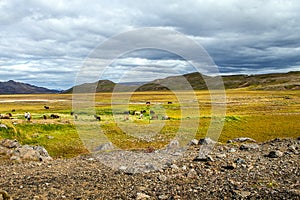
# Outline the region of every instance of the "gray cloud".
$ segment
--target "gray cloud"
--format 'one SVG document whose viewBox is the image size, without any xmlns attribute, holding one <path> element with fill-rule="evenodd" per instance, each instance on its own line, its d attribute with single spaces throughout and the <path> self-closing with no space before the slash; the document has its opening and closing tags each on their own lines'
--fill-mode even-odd
<svg viewBox="0 0 300 200">
<path fill-rule="evenodd" d="M 220 72 L 224 74 L 282 72 L 293 70 L 300 70 L 300 13 L 300 2 L 295 0 L 282 1 L 278 0 L 271 0 L 267 1 L 253 0 L 242 2 L 235 0 L 217 1 L 191 0 L 181 1 L 171 0 L 161 1 L 157 0 L 147 1 L 140 1 L 130 0 L 125 2 L 120 0 L 88 1 L 55 1 L 33 0 L 24 1 L 10 0 L 1 0 L 0 5 L 0 81 L 13 79 L 52 88 L 67 88 L 74 84 L 75 78 L 86 57 L 100 44 L 115 34 L 141 27 L 160 27 L 181 32 L 204 47 L 219 67 Z M 193 68 L 179 56 L 163 51 L 153 51 L 149 50 L 136 51 L 126 54 L 114 63 L 104 75 L 109 79 L 116 80 L 122 73 L 126 73 L 143 80 L 162 77 L 175 74 L 193 72 Z M 141 34 L 136 38 L 144 38 L 150 42 L 160 43 L 188 51 L 188 46 L 171 35 L 159 36 Z M 120 43 L 116 43 L 110 51 L 114 51 Z M 127 41 L 134 41 L 134 37 Z M 126 75 L 126 79 L 130 79 L 129 75 Z M 172 44 L 173 39 L 177 42 Z M 126 41 L 122 41 L 125 46 Z"/>
</svg>

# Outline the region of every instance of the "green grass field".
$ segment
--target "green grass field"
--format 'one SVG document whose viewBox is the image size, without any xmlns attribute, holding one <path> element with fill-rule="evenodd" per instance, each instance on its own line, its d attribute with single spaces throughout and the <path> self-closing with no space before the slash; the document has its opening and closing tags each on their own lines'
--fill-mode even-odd
<svg viewBox="0 0 300 200">
<path fill-rule="evenodd" d="M 40 95 L 0 95 L 0 114 L 12 113 L 14 119 L 0 119 L 0 124 L 5 124 L 9 129 L 0 128 L 0 138 L 17 139 L 21 144 L 43 145 L 54 158 L 63 157 L 71 157 L 86 153 L 94 148 L 103 141 L 110 141 L 121 149 L 143 149 L 151 147 L 156 149 L 164 146 L 177 135 L 182 138 L 200 138 L 205 137 L 210 125 L 217 127 L 224 122 L 224 126 L 218 141 L 223 142 L 236 137 L 250 137 L 258 141 L 264 141 L 279 137 L 300 137 L 300 91 L 262 91 L 226 90 L 226 118 L 210 122 L 216 116 L 212 116 L 210 95 L 209 91 L 199 91 L 195 93 L 186 91 L 175 94 L 171 92 L 137 92 L 132 95 L 125 93 L 112 94 L 108 93 L 96 93 L 94 104 L 91 108 L 86 94 L 81 94 L 79 104 L 86 107 L 76 110 L 79 118 L 74 121 L 74 116 L 70 115 L 72 109 L 72 94 Z M 124 112 L 130 110 L 145 111 L 143 119 L 139 119 L 139 115 L 129 115 Z M 29 122 L 24 119 L 24 112 L 30 112 L 33 119 Z M 149 120 L 150 110 L 154 111 L 158 120 Z M 94 119 L 93 112 L 102 117 L 100 123 Z M 61 119 L 49 119 L 51 114 L 58 114 Z M 165 115 L 169 116 L 172 120 L 160 120 Z M 147 107 L 145 102 L 150 100 L 151 106 Z M 48 110 L 44 109 L 44 105 L 50 106 Z M 46 115 L 48 119 L 44 120 L 42 115 Z"/>
</svg>

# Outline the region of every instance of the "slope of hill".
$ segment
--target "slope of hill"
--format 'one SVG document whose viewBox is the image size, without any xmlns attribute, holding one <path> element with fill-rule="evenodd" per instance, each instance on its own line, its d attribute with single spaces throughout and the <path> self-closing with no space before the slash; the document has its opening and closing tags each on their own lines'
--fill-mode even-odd
<svg viewBox="0 0 300 200">
<path fill-rule="evenodd" d="M 219 77 L 213 77 L 202 75 L 197 72 L 192 73 L 181 76 L 172 76 L 161 79 L 157 79 L 139 86 L 135 91 L 151 91 L 178 90 L 187 90 L 192 88 L 195 90 L 203 90 L 207 89 L 207 86 L 205 80 L 209 80 L 211 83 L 215 83 L 214 87 L 221 83 L 215 80 L 222 78 L 225 89 L 234 89 L 243 88 L 251 90 L 300 90 L 300 71 L 297 72 L 279 73 L 256 75 L 231 75 Z M 101 80 L 94 83 L 86 83 L 78 86 L 78 91 L 83 92 L 94 92 L 96 86 L 96 92 L 112 92 L 117 85 L 119 91 L 130 91 L 133 87 L 137 87 L 136 85 L 122 84 L 117 84 L 111 81 L 107 80 Z M 69 93 L 73 91 L 73 87 L 63 92 L 65 93 Z"/>
<path fill-rule="evenodd" d="M 18 82 L 16 82 L 12 80 L 5 82 L 0 82 L 0 94 L 46 94 L 55 93 L 59 93 L 59 91 L 57 90 L 51 90 L 43 87 L 39 87 L 32 85 L 24 83 Z"/>
</svg>

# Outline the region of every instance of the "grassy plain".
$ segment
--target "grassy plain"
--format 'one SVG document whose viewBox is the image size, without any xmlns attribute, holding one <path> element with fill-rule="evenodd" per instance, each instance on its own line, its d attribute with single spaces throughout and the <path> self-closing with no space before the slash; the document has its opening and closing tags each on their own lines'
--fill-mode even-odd
<svg viewBox="0 0 300 200">
<path fill-rule="evenodd" d="M 185 91 L 175 94 L 166 90 L 166 92 L 137 92 L 130 96 L 128 93 L 119 93 L 115 94 L 105 93 L 97 93 L 94 98 L 95 102 L 92 112 L 78 109 L 78 117 L 77 121 L 71 114 L 72 109 L 72 94 L 34 95 L 0 95 L 0 114 L 12 113 L 13 117 L 9 120 L 1 119 L 0 124 L 5 124 L 9 129 L 0 128 L 0 138 L 16 139 L 23 144 L 41 145 L 45 147 L 53 157 L 72 157 L 93 150 L 100 143 L 106 140 L 123 149 L 133 149 L 160 148 L 166 145 L 178 132 L 185 137 L 194 137 L 198 139 L 206 136 L 209 127 L 214 116 L 212 116 L 210 95 L 209 91 L 198 91 L 194 93 Z M 250 137 L 258 141 L 263 141 L 279 137 L 300 137 L 300 91 L 264 91 L 226 90 L 226 118 L 213 122 L 216 124 L 225 122 L 218 141 L 223 142 L 236 137 Z M 129 115 L 124 112 L 129 111 L 134 111 L 146 110 L 143 119 L 139 119 L 139 115 Z M 159 120 L 149 120 L 149 110 L 154 110 Z M 30 112 L 33 119 L 29 122 L 24 119 L 24 112 Z M 89 105 L 88 98 L 84 98 L 86 94 L 81 94 L 82 105 Z M 91 112 L 101 116 L 101 122 L 96 121 Z M 51 114 L 58 114 L 61 119 L 49 119 Z M 165 115 L 169 116 L 172 120 L 160 120 Z M 150 108 L 145 105 L 146 100 L 151 102 Z M 130 97 L 129 104 L 125 101 L 128 96 Z M 51 109 L 44 109 L 44 105 L 48 105 Z M 48 119 L 44 120 L 42 115 L 46 115 Z"/>
</svg>

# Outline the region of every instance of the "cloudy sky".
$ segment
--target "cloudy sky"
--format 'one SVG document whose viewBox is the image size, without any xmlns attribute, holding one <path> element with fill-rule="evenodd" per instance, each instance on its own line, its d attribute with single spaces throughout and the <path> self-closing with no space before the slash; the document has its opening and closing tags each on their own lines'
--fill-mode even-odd
<svg viewBox="0 0 300 200">
<path fill-rule="evenodd" d="M 119 34 L 141 28 L 150 27 L 176 31 L 193 40 L 205 49 L 218 68 L 221 74 L 251 74 L 277 72 L 286 72 L 300 69 L 300 1 L 294 0 L 250 0 L 246 1 L 230 0 L 219 1 L 215 0 L 162 0 L 141 1 L 135 0 L 100 0 L 77 0 L 73 1 L 61 0 L 29 0 L 25 1 L 11 0 L 0 0 L 0 81 L 14 80 L 51 88 L 66 89 L 73 85 L 78 74 L 94 52 L 102 43 Z M 188 73 L 195 70 L 190 63 L 173 53 L 155 49 L 137 49 L 137 50 L 125 53 L 120 57 L 114 59 L 110 66 L 106 67 L 100 78 L 118 81 L 118 77 L 126 73 L 126 81 L 145 81 L 170 75 Z M 190 49 L 183 40 L 178 40 L 171 35 L 157 36 L 149 34 L 141 39 L 148 39 L 155 43 L 168 45 L 175 41 L 178 47 L 184 51 Z M 124 38 L 128 43 L 140 42 Z M 114 49 L 119 45 L 112 45 Z M 144 34 L 140 33 L 136 37 Z"/>
</svg>

